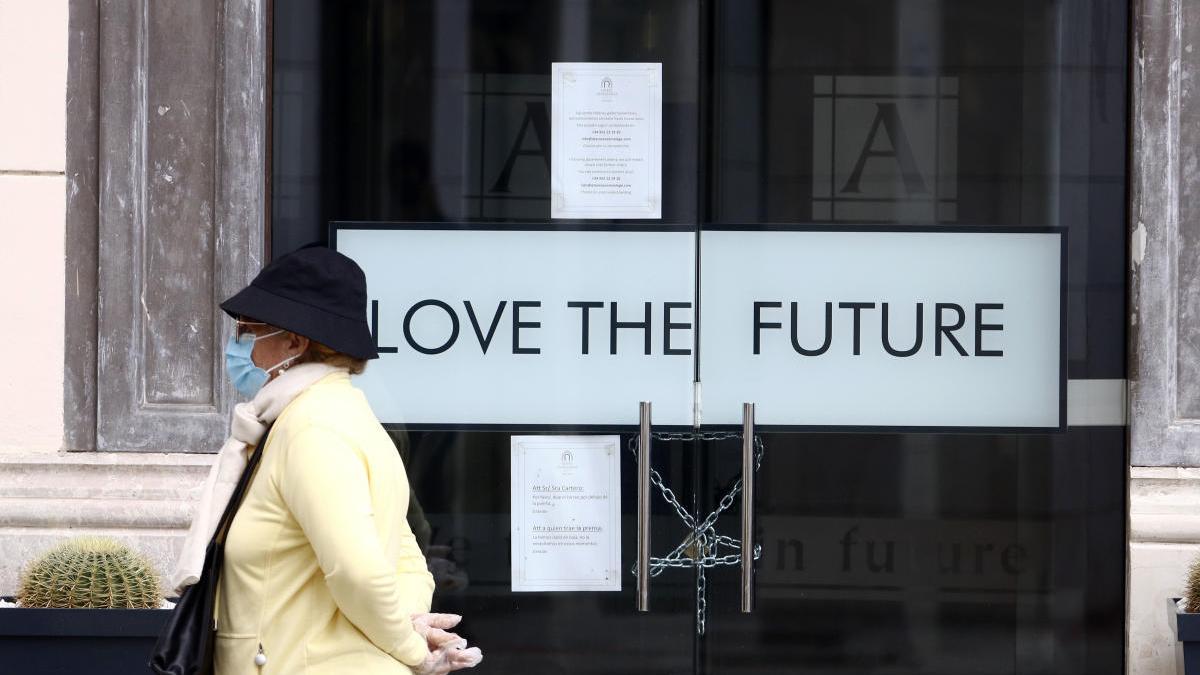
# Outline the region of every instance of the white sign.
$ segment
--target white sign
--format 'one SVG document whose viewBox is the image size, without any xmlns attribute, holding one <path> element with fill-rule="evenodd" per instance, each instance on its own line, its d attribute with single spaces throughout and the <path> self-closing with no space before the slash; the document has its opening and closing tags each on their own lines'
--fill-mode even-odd
<svg viewBox="0 0 1200 675">
<path fill-rule="evenodd" d="M 551 137 L 552 141 L 551 181 L 551 218 L 602 219 L 661 219 L 662 63 L 552 63 Z"/>
<path fill-rule="evenodd" d="M 1053 232 L 923 231 L 704 231 L 701 236 L 701 372 L 705 424 L 741 424 L 742 402 L 755 402 L 757 424 L 868 427 L 1059 427 L 1061 420 L 1061 234 Z"/>
<path fill-rule="evenodd" d="M 513 436 L 511 440 L 511 527 L 512 591 L 517 592 L 544 591 L 621 591 L 620 556 L 620 442 L 618 436 Z"/>
<path fill-rule="evenodd" d="M 734 230 L 707 225 L 700 235 L 700 299 L 695 300 L 697 234 L 686 230 L 552 230 L 366 229 L 350 224 L 336 231 L 336 247 L 360 263 L 367 275 L 372 325 L 381 354 L 358 380 L 383 422 L 440 426 L 635 426 L 639 401 L 652 401 L 655 427 L 741 424 L 742 402 L 756 402 L 759 425 L 818 427 L 1048 429 L 1065 425 L 1061 322 L 1063 233 L 1056 231 L 853 229 L 782 231 Z M 692 388 L 697 364 L 701 387 Z"/>
<path fill-rule="evenodd" d="M 691 426 L 692 408 L 695 234 L 687 231 L 557 231 L 382 229 L 339 229 L 335 247 L 355 260 L 365 270 L 379 355 L 356 380 L 367 395 L 378 418 L 389 423 L 455 425 L 636 425 L 639 401 L 654 401 L 654 424 Z"/>
</svg>

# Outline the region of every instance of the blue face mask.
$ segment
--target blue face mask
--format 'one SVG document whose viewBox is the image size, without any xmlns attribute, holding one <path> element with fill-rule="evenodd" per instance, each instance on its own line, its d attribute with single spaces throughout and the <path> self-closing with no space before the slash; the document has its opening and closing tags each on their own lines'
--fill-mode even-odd
<svg viewBox="0 0 1200 675">
<path fill-rule="evenodd" d="M 300 356 L 293 356 L 266 370 L 255 365 L 251 357 L 255 341 L 259 339 L 263 339 L 285 332 L 280 330 L 266 335 L 256 337 L 251 334 L 244 334 L 239 338 L 236 334 L 230 337 L 225 350 L 226 371 L 236 390 L 244 396 L 252 397 L 266 384 L 270 377 L 269 372 L 278 369 Z"/>
</svg>

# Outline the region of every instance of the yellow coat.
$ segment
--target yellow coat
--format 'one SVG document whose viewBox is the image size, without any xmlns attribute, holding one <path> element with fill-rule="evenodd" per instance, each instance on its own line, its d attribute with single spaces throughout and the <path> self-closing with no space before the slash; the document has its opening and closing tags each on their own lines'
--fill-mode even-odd
<svg viewBox="0 0 1200 675">
<path fill-rule="evenodd" d="M 425 641 L 412 629 L 410 614 L 429 611 L 435 583 L 406 520 L 410 493 L 404 467 L 393 443 L 377 421 L 362 392 L 353 386 L 345 370 L 323 378 L 296 397 L 280 414 L 266 441 L 258 471 L 228 533 L 217 599 L 216 675 L 407 674 L 428 655 Z M 261 668 L 254 663 L 260 644 L 267 661 Z"/>
</svg>

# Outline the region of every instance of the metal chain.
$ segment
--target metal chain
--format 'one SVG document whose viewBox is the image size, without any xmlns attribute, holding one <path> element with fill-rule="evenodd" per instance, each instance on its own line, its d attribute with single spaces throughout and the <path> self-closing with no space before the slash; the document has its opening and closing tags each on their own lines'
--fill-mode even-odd
<svg viewBox="0 0 1200 675">
<path fill-rule="evenodd" d="M 664 557 L 650 557 L 650 576 L 657 577 L 667 568 L 696 568 L 696 618 L 697 634 L 703 636 L 706 629 L 707 599 L 706 569 L 721 566 L 740 566 L 740 540 L 716 532 L 716 524 L 721 515 L 731 507 L 742 489 L 743 477 L 739 477 L 715 508 L 697 525 L 695 517 L 681 504 L 673 491 L 666 485 L 657 470 L 650 468 L 650 481 L 659 491 L 662 497 L 675 511 L 689 532 L 680 543 Z M 734 432 L 669 432 L 653 434 L 653 439 L 660 441 L 716 441 L 740 439 L 742 434 Z M 765 446 L 760 436 L 754 435 L 755 473 L 760 469 Z M 628 448 L 637 458 L 641 438 L 634 434 L 628 444 Z M 755 561 L 761 557 L 761 545 L 755 545 L 753 555 Z M 734 550 L 738 553 L 716 554 L 723 550 Z M 637 575 L 637 567 L 635 563 L 632 574 Z"/>
</svg>

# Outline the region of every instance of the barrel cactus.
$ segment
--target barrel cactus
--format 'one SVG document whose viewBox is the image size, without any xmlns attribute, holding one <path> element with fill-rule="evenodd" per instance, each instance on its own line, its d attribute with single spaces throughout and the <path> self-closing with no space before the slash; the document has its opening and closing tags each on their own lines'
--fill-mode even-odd
<svg viewBox="0 0 1200 675">
<path fill-rule="evenodd" d="M 29 565 L 22 575 L 16 599 L 19 606 L 33 608 L 118 608 L 144 609 L 160 607 L 162 596 L 160 580 L 152 564 L 143 556 L 112 539 L 96 537 L 80 537 L 63 542 L 48 551 Z"/>
<path fill-rule="evenodd" d="M 1184 599 L 1185 606 L 1184 611 L 1191 613 L 1200 613 L 1200 556 L 1197 556 L 1190 565 L 1186 577 Z"/>
</svg>

